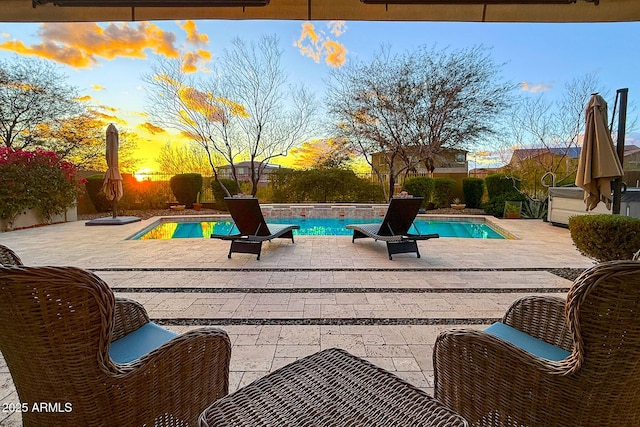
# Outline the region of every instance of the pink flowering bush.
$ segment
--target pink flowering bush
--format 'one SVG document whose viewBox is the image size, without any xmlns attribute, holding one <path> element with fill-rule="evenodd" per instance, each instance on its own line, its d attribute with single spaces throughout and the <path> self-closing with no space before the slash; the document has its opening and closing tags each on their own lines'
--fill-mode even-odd
<svg viewBox="0 0 640 427">
<path fill-rule="evenodd" d="M 37 209 L 49 223 L 53 215 L 63 213 L 75 203 L 84 180 L 77 175 L 77 168 L 71 163 L 60 159 L 55 152 L 38 149 L 31 151 L 16 150 L 6 147 L 0 147 L 0 219 L 4 219 L 11 225 L 17 216 L 29 209 Z"/>
</svg>

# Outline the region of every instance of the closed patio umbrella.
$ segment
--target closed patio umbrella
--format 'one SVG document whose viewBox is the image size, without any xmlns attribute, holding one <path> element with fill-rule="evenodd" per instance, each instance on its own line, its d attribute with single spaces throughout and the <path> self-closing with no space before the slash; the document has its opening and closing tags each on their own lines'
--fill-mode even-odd
<svg viewBox="0 0 640 427">
<path fill-rule="evenodd" d="M 123 195 L 122 177 L 118 169 L 118 160 L 119 140 L 118 131 L 112 123 L 108 125 L 106 133 L 106 159 L 108 168 L 104 178 L 103 191 L 107 198 L 107 199 L 112 201 L 113 211 L 113 218 L 116 218 L 117 214 L 117 201 L 121 199 Z"/>
<path fill-rule="evenodd" d="M 611 180 L 622 177 L 623 173 L 621 164 L 616 153 L 611 135 L 607 125 L 607 103 L 599 94 L 593 94 L 590 99 L 585 112 L 586 117 L 583 144 L 579 160 L 575 184 L 585 190 L 584 199 L 587 211 L 593 210 L 601 200 L 606 204 L 607 210 L 611 208 L 612 199 Z"/>
</svg>

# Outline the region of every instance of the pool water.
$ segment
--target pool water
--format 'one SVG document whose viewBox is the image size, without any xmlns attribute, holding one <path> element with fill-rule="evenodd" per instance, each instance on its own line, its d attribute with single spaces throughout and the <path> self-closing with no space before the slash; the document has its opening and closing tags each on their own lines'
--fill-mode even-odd
<svg viewBox="0 0 640 427">
<path fill-rule="evenodd" d="M 208 238 L 212 234 L 235 234 L 237 230 L 231 220 L 220 219 L 197 222 L 191 220 L 187 221 L 183 220 L 159 221 L 142 230 L 129 238 L 136 240 L 164 240 L 180 238 Z M 508 239 L 485 222 L 483 218 L 478 220 L 422 219 L 418 218 L 414 223 L 415 227 L 410 232 L 415 233 L 426 234 L 436 233 L 443 237 L 486 239 Z M 294 230 L 294 235 L 341 235 L 350 236 L 353 232 L 344 227 L 348 224 L 356 224 L 380 222 L 371 219 L 357 218 L 269 218 L 267 222 L 277 224 L 300 224 L 300 230 Z"/>
</svg>

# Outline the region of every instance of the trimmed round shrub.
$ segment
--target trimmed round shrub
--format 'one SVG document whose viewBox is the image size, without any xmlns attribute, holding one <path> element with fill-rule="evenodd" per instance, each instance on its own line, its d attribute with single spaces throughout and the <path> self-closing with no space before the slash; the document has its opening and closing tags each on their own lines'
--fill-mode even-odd
<svg viewBox="0 0 640 427">
<path fill-rule="evenodd" d="M 597 215 L 577 215 L 569 218 L 569 227 L 572 239 L 580 253 L 599 262 L 614 260 L 623 260 L 632 259 L 635 252 L 640 249 L 640 219 L 617 215 L 605 214 Z"/>
<path fill-rule="evenodd" d="M 464 178 L 462 182 L 463 186 L 464 202 L 468 208 L 479 208 L 481 205 L 484 192 L 484 180 L 480 178 L 468 177 L 469 178 Z"/>
<path fill-rule="evenodd" d="M 223 188 L 221 187 L 220 182 L 225 186 L 231 195 L 239 194 L 240 190 L 238 184 L 234 180 L 222 178 L 218 180 L 211 180 L 211 186 L 212 190 L 215 201 L 215 209 L 227 211 L 228 209 L 226 203 L 224 199 L 227 195 Z"/>
<path fill-rule="evenodd" d="M 403 185 L 403 189 L 413 196 L 424 197 L 423 206 L 425 206 L 431 201 L 435 188 L 435 183 L 434 179 L 427 177 L 415 177 L 406 179 Z"/>
<path fill-rule="evenodd" d="M 112 210 L 112 202 L 108 200 L 102 190 L 104 179 L 104 175 L 100 174 L 95 174 L 97 175 L 92 175 L 86 178 L 85 188 L 90 199 L 97 212 L 108 212 Z"/>
<path fill-rule="evenodd" d="M 201 174 L 193 173 L 187 173 L 175 175 L 170 179 L 170 187 L 176 199 L 180 204 L 184 204 L 188 208 L 192 208 L 197 198 L 198 193 L 202 190 L 203 179 Z"/>
<path fill-rule="evenodd" d="M 436 208 L 447 208 L 449 207 L 454 196 L 456 185 L 456 180 L 449 178 L 434 178 L 434 193 L 432 198 Z"/>
</svg>

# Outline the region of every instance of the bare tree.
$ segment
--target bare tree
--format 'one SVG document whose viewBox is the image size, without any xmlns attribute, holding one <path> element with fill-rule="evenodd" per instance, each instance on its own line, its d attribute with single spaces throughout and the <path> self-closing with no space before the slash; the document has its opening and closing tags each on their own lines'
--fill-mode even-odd
<svg viewBox="0 0 640 427">
<path fill-rule="evenodd" d="M 186 74 L 180 60 L 161 60 L 155 65 L 151 74 L 142 78 L 147 83 L 150 117 L 161 126 L 177 129 L 197 143 L 207 153 L 214 177 L 218 179 L 215 163 L 216 155 L 231 165 L 233 179 L 238 182 L 234 164 L 237 158 L 249 158 L 251 166 L 252 195 L 256 194 L 259 180 L 268 162 L 277 156 L 285 156 L 290 148 L 306 139 L 313 115 L 314 105 L 312 96 L 302 87 L 289 90 L 286 86 L 287 77 L 280 62 L 282 53 L 276 36 L 265 36 L 257 43 L 246 43 L 240 39 L 234 39 L 232 49 L 224 51 L 220 59 L 213 67 L 212 77 L 206 80 Z"/>
<path fill-rule="evenodd" d="M 56 66 L 49 62 L 21 57 L 15 59 L 0 61 L 0 141 L 4 146 L 21 149 L 36 145 L 34 137 L 34 131 L 43 124 L 59 123 L 84 112 L 84 107 L 78 100 L 77 89 L 66 83 L 67 76 L 59 72 Z"/>
<path fill-rule="evenodd" d="M 173 143 L 167 142 L 160 150 L 157 158 L 161 171 L 168 174 L 177 174 L 191 172 L 205 174 L 210 168 L 205 151 L 199 146 L 194 144 L 190 146 L 180 145 Z"/>
<path fill-rule="evenodd" d="M 147 111 L 154 122 L 159 126 L 178 130 L 205 152 L 214 177 L 218 181 L 216 158 L 220 157 L 232 165 L 241 151 L 233 137 L 234 130 L 232 123 L 246 114 L 242 106 L 228 99 L 221 97 L 217 91 L 211 90 L 211 86 L 184 71 L 183 59 L 159 59 L 152 69 L 151 73 L 142 77 L 147 86 Z"/>
<path fill-rule="evenodd" d="M 381 181 L 384 174 L 388 172 L 388 188 L 384 191 L 387 198 L 392 196 L 396 179 L 422 163 L 433 172 L 435 156 L 445 148 L 465 148 L 492 131 L 492 121 L 508 103 L 507 97 L 513 86 L 500 80 L 498 67 L 481 46 L 452 52 L 424 47 L 396 56 L 383 47 L 369 63 L 353 63 L 332 72 L 327 101 L 331 115 L 336 122 L 338 135 L 350 140 L 356 151 L 363 155 Z M 374 161 L 374 155 L 383 161 Z"/>
<path fill-rule="evenodd" d="M 219 87 L 224 95 L 243 106 L 247 114 L 233 124 L 237 125 L 235 137 L 244 154 L 250 160 L 252 195 L 256 194 L 260 178 L 269 161 L 277 157 L 286 156 L 291 148 L 307 139 L 315 109 L 313 96 L 302 86 L 294 87 L 287 87 L 287 75 L 281 63 L 282 52 L 277 36 L 264 36 L 256 43 L 247 43 L 239 38 L 234 39 L 232 48 L 224 51 L 216 69 L 220 76 Z"/>
<path fill-rule="evenodd" d="M 553 174 L 555 183 L 573 182 L 577 166 L 577 155 L 581 142 L 580 138 L 584 131 L 584 110 L 591 93 L 599 92 L 606 96 L 597 75 L 590 73 L 573 79 L 565 85 L 562 98 L 555 102 L 550 100 L 544 94 L 520 97 L 511 114 L 506 142 L 513 149 L 520 149 L 523 157 L 511 162 L 513 172 L 517 173 L 523 180 L 523 188 L 534 197 L 542 196 L 542 186 L 540 180 L 547 173 Z"/>
</svg>

